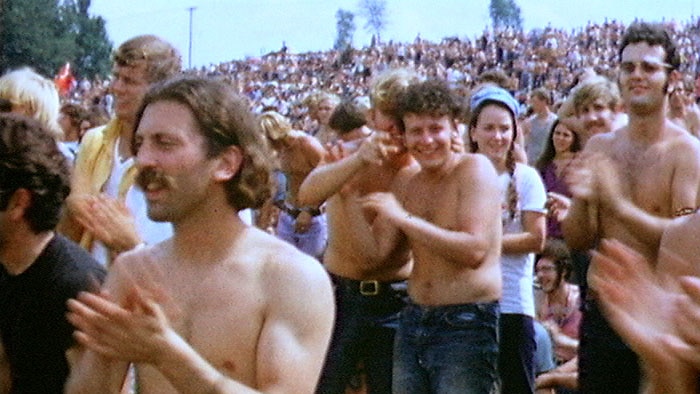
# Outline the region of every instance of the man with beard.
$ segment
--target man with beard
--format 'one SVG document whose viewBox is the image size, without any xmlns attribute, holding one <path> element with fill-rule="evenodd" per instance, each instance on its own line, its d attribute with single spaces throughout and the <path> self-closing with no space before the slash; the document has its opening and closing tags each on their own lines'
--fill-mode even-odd
<svg viewBox="0 0 700 394">
<path fill-rule="evenodd" d="M 66 319 L 66 301 L 82 291 L 88 291 L 99 285 L 105 275 L 104 269 L 82 248 L 54 231 L 63 203 L 69 192 L 69 166 L 67 160 L 57 147 L 54 137 L 36 121 L 14 115 L 2 114 L 0 118 L 0 387 L 0 393 L 62 393 L 69 371 L 71 355 L 78 349 L 72 337 L 72 326 Z"/>
<path fill-rule="evenodd" d="M 241 209 L 260 207 L 271 195 L 271 152 L 246 101 L 226 82 L 199 78 L 181 78 L 155 86 L 144 99 L 143 109 L 136 119 L 135 148 L 139 176 L 137 182 L 148 202 L 148 215 L 152 220 L 172 222 L 174 237 L 155 245 L 120 255 L 114 263 L 101 294 L 84 293 L 69 302 L 69 320 L 77 327 L 76 338 L 89 349 L 80 359 L 67 385 L 67 393 L 113 393 L 119 390 L 130 361 L 135 364 L 139 393 L 312 393 L 318 379 L 331 333 L 334 312 L 331 286 L 327 275 L 317 262 L 288 243 L 243 222 L 237 215 Z"/>
<path fill-rule="evenodd" d="M 144 243 L 150 244 L 158 242 L 170 236 L 172 232 L 170 225 L 149 220 L 146 214 L 146 204 L 142 193 L 136 188 L 132 187 L 136 173 L 133 155 L 131 151 L 136 115 L 146 91 L 153 84 L 171 77 L 180 72 L 181 64 L 180 55 L 172 45 L 156 36 L 146 35 L 135 37 L 123 43 L 113 54 L 113 79 L 111 89 L 115 99 L 114 107 L 115 117 L 105 126 L 91 130 L 83 138 L 76 160 L 71 185 L 72 191 L 67 201 L 67 217 L 60 227 L 63 232 L 86 248 L 102 264 L 109 265 L 115 256 Z"/>
<path fill-rule="evenodd" d="M 700 182 L 700 142 L 666 118 L 668 86 L 680 62 L 676 48 L 668 32 L 658 25 L 637 23 L 630 26 L 622 39 L 619 54 L 620 61 L 619 84 L 622 97 L 629 116 L 629 124 L 611 133 L 596 134 L 589 140 L 580 159 L 573 163 L 569 177 L 573 203 L 563 224 L 565 238 L 570 248 L 582 251 L 594 248 L 601 238 L 613 238 L 626 244 L 651 262 L 656 260 L 662 231 L 661 218 L 669 218 L 693 212 L 698 205 L 698 186 Z M 610 327 L 599 309 L 595 293 L 585 294 L 579 351 L 579 368 L 580 390 L 587 393 L 638 393 L 640 388 L 641 373 L 635 354 L 627 347 Z M 614 171 L 619 175 L 624 195 L 636 206 L 647 213 L 641 220 L 633 221 L 625 219 L 627 215 L 615 204 L 602 204 L 599 196 L 598 179 L 603 175 L 596 171 L 595 164 L 604 159 L 609 160 Z"/>
</svg>

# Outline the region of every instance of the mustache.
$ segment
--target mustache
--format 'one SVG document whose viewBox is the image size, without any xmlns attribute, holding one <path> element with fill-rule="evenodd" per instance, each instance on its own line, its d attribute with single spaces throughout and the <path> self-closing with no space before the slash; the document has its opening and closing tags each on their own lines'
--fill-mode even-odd
<svg viewBox="0 0 700 394">
<path fill-rule="evenodd" d="M 163 172 L 155 169 L 146 168 L 139 171 L 136 178 L 136 183 L 142 190 L 146 190 L 149 184 L 154 184 L 158 187 L 171 187 L 173 183 L 170 177 L 166 176 Z"/>
</svg>

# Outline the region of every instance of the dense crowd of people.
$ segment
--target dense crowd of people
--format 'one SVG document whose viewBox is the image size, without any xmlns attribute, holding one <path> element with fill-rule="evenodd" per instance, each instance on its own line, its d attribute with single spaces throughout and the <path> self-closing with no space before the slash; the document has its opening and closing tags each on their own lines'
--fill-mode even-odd
<svg viewBox="0 0 700 394">
<path fill-rule="evenodd" d="M 0 386 L 0 392 L 184 392 L 387 393 L 665 393 L 698 392 L 700 304 L 697 234 L 700 218 L 700 19 L 683 24 L 635 22 L 628 27 L 614 20 L 567 32 L 549 27 L 530 32 L 486 31 L 474 40 L 452 37 L 435 44 L 417 37 L 412 43 L 377 43 L 368 48 L 295 54 L 286 51 L 184 71 L 179 52 L 169 43 L 154 35 L 138 35 L 118 45 L 110 80 L 79 80 L 66 90 L 27 67 L 0 76 Z"/>
</svg>

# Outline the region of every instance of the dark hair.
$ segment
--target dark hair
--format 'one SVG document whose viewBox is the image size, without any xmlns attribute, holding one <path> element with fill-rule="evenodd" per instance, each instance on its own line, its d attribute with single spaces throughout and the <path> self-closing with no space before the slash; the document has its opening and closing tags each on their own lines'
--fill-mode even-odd
<svg viewBox="0 0 700 394">
<path fill-rule="evenodd" d="M 343 101 L 335 108 L 329 120 L 329 127 L 339 133 L 339 135 L 343 135 L 353 130 L 363 126 L 367 123 L 365 112 L 360 106 L 351 101 Z"/>
<path fill-rule="evenodd" d="M 239 146 L 245 157 L 238 173 L 225 184 L 229 204 L 239 210 L 247 208 L 258 208 L 271 196 L 272 185 L 273 155 L 263 132 L 244 98 L 238 95 L 232 86 L 223 81 L 210 78 L 183 76 L 154 85 L 146 95 L 137 116 L 137 128 L 147 105 L 162 101 L 172 101 L 189 107 L 207 144 L 207 157 L 215 157 L 231 146 Z"/>
<path fill-rule="evenodd" d="M 553 141 L 553 137 L 555 129 L 560 123 L 560 119 L 555 119 L 550 128 L 547 140 L 543 151 L 535 163 L 534 167 L 541 172 L 555 157 L 556 153 Z M 579 152 L 582 148 L 580 138 L 578 133 L 572 129 L 567 127 L 567 128 L 573 135 L 574 139 L 570 148 L 571 152 Z"/>
<path fill-rule="evenodd" d="M 409 85 L 399 98 L 398 103 L 399 129 L 405 132 L 405 125 L 402 118 L 407 114 L 429 115 L 438 117 L 447 116 L 452 120 L 458 120 L 464 106 L 459 99 L 449 87 L 446 81 L 432 79 Z"/>
<path fill-rule="evenodd" d="M 0 114 L 0 210 L 7 209 L 10 197 L 17 189 L 27 189 L 31 194 L 31 202 L 24 216 L 32 230 L 36 233 L 53 230 L 59 221 L 64 200 L 70 194 L 69 166 L 66 158 L 60 151 L 52 134 L 36 120 L 14 114 Z"/>
<path fill-rule="evenodd" d="M 657 23 L 635 22 L 628 27 L 621 40 L 619 51 L 619 59 L 622 60 L 622 53 L 627 46 L 631 44 L 642 43 L 646 43 L 650 46 L 662 46 L 666 55 L 665 62 L 671 66 L 671 71 L 679 68 L 680 64 L 680 57 L 678 53 L 676 44 L 668 31 L 662 25 Z"/>
<path fill-rule="evenodd" d="M 11 112 L 12 110 L 12 105 L 11 101 L 4 98 L 0 98 L 0 113 Z"/>
<path fill-rule="evenodd" d="M 84 120 L 88 118 L 88 112 L 82 107 L 76 104 L 67 103 L 62 105 L 60 109 L 60 113 L 66 116 L 70 119 L 71 125 L 76 128 L 76 129 L 80 127 L 80 123 Z"/>
<path fill-rule="evenodd" d="M 513 137 L 510 146 L 508 150 L 505 164 L 510 176 L 510 181 L 508 185 L 507 196 L 508 210 L 511 220 L 515 217 L 517 208 L 518 198 L 517 186 L 515 180 L 515 169 L 517 164 L 514 150 L 517 137 L 518 125 L 516 118 L 516 114 L 502 101 L 490 99 L 485 99 L 478 104 L 475 108 L 471 109 L 470 115 L 468 136 L 470 152 L 478 152 L 478 145 L 472 138 L 472 133 L 478 123 L 478 119 L 483 109 L 490 105 L 494 105 L 504 109 L 510 114 L 513 127 Z"/>
<path fill-rule="evenodd" d="M 557 275 L 557 283 L 560 283 L 562 279 L 567 281 L 570 280 L 573 269 L 573 266 L 569 249 L 563 240 L 552 238 L 547 239 L 543 250 L 539 256 L 538 261 L 542 258 L 549 258 L 554 262 Z"/>
</svg>

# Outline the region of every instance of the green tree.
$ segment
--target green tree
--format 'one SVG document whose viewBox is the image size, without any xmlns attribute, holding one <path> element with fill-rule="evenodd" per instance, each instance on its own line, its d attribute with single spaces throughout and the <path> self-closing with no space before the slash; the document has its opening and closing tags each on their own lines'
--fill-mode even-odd
<svg viewBox="0 0 700 394">
<path fill-rule="evenodd" d="M 334 45 L 334 49 L 341 50 L 352 47 L 353 37 L 356 27 L 354 20 L 354 14 L 348 10 L 339 9 L 336 13 L 336 22 L 337 36 Z"/>
<path fill-rule="evenodd" d="M 385 29 L 387 24 L 386 5 L 386 0 L 359 0 L 359 12 L 366 20 L 365 29 L 374 34 L 377 42 L 380 42 L 381 32 Z"/>
<path fill-rule="evenodd" d="M 490 0 L 489 10 L 490 16 L 492 20 L 494 28 L 500 28 L 511 27 L 517 30 L 522 30 L 523 20 L 521 16 L 521 9 L 515 2 L 515 0 Z"/>
<path fill-rule="evenodd" d="M 68 31 L 75 32 L 74 37 L 75 43 L 77 47 L 77 53 L 73 63 L 78 73 L 89 78 L 99 75 L 104 76 L 110 73 L 111 62 L 110 57 L 112 50 L 112 44 L 108 38 L 106 31 L 105 20 L 99 16 L 90 16 L 88 11 L 90 6 L 90 0 L 65 0 L 63 7 L 63 12 L 66 16 L 65 20 Z"/>
<path fill-rule="evenodd" d="M 55 74 L 62 65 L 69 61 L 73 66 L 74 72 L 78 75 L 92 77 L 97 73 L 104 75 L 109 71 L 109 54 L 111 50 L 111 44 L 107 39 L 104 21 L 101 17 L 91 17 L 88 13 L 91 0 L 1 0 L 0 7 L 0 72 L 23 66 L 29 66 L 49 77 Z"/>
</svg>

